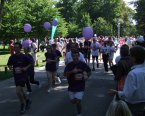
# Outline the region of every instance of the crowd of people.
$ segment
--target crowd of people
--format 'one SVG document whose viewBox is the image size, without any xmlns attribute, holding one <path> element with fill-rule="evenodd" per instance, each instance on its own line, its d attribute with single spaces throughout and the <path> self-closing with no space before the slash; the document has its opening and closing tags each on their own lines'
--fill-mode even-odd
<svg viewBox="0 0 145 116">
<path fill-rule="evenodd" d="M 66 77 L 68 81 L 68 91 L 71 103 L 76 105 L 77 112 L 77 116 L 81 116 L 82 110 L 81 101 L 84 95 L 85 91 L 85 82 L 90 76 L 92 71 L 96 71 L 96 68 L 100 68 L 100 63 L 103 63 L 104 69 L 104 73 L 107 73 L 110 69 L 113 71 L 117 85 L 115 89 L 110 89 L 109 92 L 110 95 L 115 95 L 115 99 L 114 101 L 116 105 L 110 105 L 110 107 L 122 107 L 126 104 L 125 108 L 124 107 L 120 110 L 113 110 L 113 108 L 109 108 L 105 116 L 119 116 L 119 113 L 114 114 L 110 112 L 116 111 L 120 112 L 121 116 L 131 116 L 131 112 L 133 116 L 143 116 L 145 104 L 145 90 L 144 92 L 145 84 L 145 65 L 144 61 L 145 57 L 145 50 L 144 52 L 145 42 L 144 37 L 141 36 L 136 38 L 134 37 L 129 37 L 128 39 L 124 39 L 124 44 L 121 40 L 119 41 L 113 37 L 105 37 L 102 36 L 98 37 L 94 37 L 90 39 L 74 38 L 64 39 L 66 38 L 55 39 L 51 43 L 46 39 L 40 43 L 40 48 L 42 52 L 44 52 L 45 59 L 43 61 L 46 63 L 45 68 L 48 80 L 48 87 L 47 92 L 50 93 L 54 88 L 56 83 L 62 83 L 58 73 L 60 57 L 64 57 L 65 66 L 64 73 L 64 77 Z M 26 84 L 28 94 L 32 93 L 31 84 L 29 83 L 35 84 L 41 87 L 41 83 L 34 78 L 35 73 L 34 68 L 35 65 L 38 65 L 38 61 L 37 54 L 38 45 L 34 39 L 32 39 L 31 45 L 27 47 L 24 46 L 20 43 L 11 41 L 10 46 L 11 51 L 11 55 L 9 59 L 7 64 L 10 70 L 12 70 L 14 75 L 14 79 L 16 87 L 16 93 L 20 101 L 21 105 L 20 113 L 23 114 L 30 108 L 31 102 L 30 98 L 26 94 L 23 89 Z M 116 64 L 113 63 L 114 53 L 118 50 L 116 49 L 120 49 L 120 56 L 116 57 Z M 22 47 L 24 49 L 24 53 L 21 52 Z M 128 110 L 128 113 L 126 113 L 125 109 Z"/>
</svg>

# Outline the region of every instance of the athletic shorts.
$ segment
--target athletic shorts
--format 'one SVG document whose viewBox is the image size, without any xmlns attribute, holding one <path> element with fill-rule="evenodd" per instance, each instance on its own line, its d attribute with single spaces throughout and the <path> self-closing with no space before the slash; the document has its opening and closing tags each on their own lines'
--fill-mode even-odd
<svg viewBox="0 0 145 116">
<path fill-rule="evenodd" d="M 71 100 L 76 98 L 77 99 L 82 100 L 84 93 L 84 91 L 77 92 L 73 92 L 69 91 L 69 96 Z"/>
<path fill-rule="evenodd" d="M 96 59 L 94 58 L 98 59 L 98 56 L 92 56 L 92 59 Z"/>
</svg>

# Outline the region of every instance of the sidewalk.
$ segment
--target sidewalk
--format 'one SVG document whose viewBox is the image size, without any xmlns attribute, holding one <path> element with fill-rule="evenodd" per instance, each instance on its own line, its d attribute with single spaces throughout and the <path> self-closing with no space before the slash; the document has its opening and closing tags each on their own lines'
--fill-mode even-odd
<svg viewBox="0 0 145 116">
<path fill-rule="evenodd" d="M 30 110 L 24 115 L 22 116 L 75 116 L 75 108 L 70 104 L 68 95 L 67 90 L 67 80 L 63 78 L 62 82 L 59 86 L 55 87 L 55 90 L 51 93 L 47 93 L 47 83 L 48 79 L 47 79 L 45 71 L 45 67 L 40 67 L 42 68 L 35 68 L 35 78 L 41 82 L 42 86 L 40 89 L 37 85 L 32 85 L 32 94 L 30 94 L 30 96 L 32 100 L 32 106 Z M 107 92 L 109 88 L 113 88 L 114 84 L 113 77 L 111 72 L 107 73 L 104 73 L 103 65 L 101 64 L 100 63 L 100 68 L 96 69 L 96 71 L 92 72 L 92 76 L 87 80 L 86 85 L 86 92 L 83 101 L 84 108 L 83 109 L 84 115 L 82 116 L 104 116 L 109 104 L 112 99 L 112 97 L 108 96 Z M 3 114 L 2 116 L 19 116 L 19 111 L 18 113 L 19 107 L 19 102 L 17 97 L 15 93 L 15 86 L 13 80 L 13 78 L 0 82 L 0 115 Z M 64 63 L 65 62 L 61 61 L 59 71 L 62 73 L 64 69 Z"/>
</svg>

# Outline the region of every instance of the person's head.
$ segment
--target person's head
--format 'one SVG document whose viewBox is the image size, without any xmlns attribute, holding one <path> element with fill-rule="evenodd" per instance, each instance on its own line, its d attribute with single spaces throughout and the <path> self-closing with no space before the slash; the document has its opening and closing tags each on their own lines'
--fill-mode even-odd
<svg viewBox="0 0 145 116">
<path fill-rule="evenodd" d="M 74 61 L 76 62 L 79 61 L 79 51 L 76 49 L 74 49 L 71 53 L 73 60 Z"/>
<path fill-rule="evenodd" d="M 32 43 L 33 42 L 36 42 L 34 38 L 31 38 Z"/>
<path fill-rule="evenodd" d="M 18 42 L 14 43 L 14 48 L 16 55 L 18 52 L 19 54 L 22 48 L 22 44 Z"/>
<path fill-rule="evenodd" d="M 25 49 L 24 47 L 24 53 L 27 54 L 31 51 L 31 48 L 30 47 L 26 47 Z"/>
<path fill-rule="evenodd" d="M 120 53 L 121 57 L 124 57 L 129 56 L 129 46 L 125 44 L 123 45 L 122 45 L 120 49 Z"/>
<path fill-rule="evenodd" d="M 72 42 L 72 40 L 70 38 L 69 41 L 70 45 Z"/>
<path fill-rule="evenodd" d="M 52 46 L 48 45 L 46 48 L 47 52 L 50 52 L 48 53 L 52 52 Z"/>
<path fill-rule="evenodd" d="M 12 40 L 11 39 L 9 44 L 13 44 L 15 42 Z"/>
<path fill-rule="evenodd" d="M 112 41 L 112 37 L 108 37 L 108 40 L 111 41 Z"/>
<path fill-rule="evenodd" d="M 96 43 L 96 38 L 93 38 L 93 43 Z"/>
<path fill-rule="evenodd" d="M 138 45 L 144 47 L 145 47 L 145 41 L 143 36 L 139 36 L 136 40 L 136 45 Z"/>
<path fill-rule="evenodd" d="M 56 50 L 57 46 L 56 44 L 52 44 L 52 49 L 55 50 Z"/>
<path fill-rule="evenodd" d="M 119 101 L 115 101 L 111 102 L 111 103 L 107 111 L 106 116 L 132 116 L 131 112 L 128 107 L 126 103 L 124 101 L 120 100 Z"/>
<path fill-rule="evenodd" d="M 144 63 L 145 57 L 145 51 L 143 47 L 139 46 L 135 46 L 131 48 L 130 51 L 130 55 L 133 60 L 134 63 L 136 64 L 140 64 Z"/>
<path fill-rule="evenodd" d="M 55 37 L 54 42 L 58 42 L 58 38 L 56 38 Z"/>
<path fill-rule="evenodd" d="M 74 37 L 73 42 L 76 43 L 76 39 Z"/>
</svg>

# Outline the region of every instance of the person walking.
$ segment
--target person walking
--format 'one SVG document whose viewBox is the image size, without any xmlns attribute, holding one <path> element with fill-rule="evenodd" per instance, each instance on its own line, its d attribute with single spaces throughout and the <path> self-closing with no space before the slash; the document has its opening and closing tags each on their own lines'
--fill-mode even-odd
<svg viewBox="0 0 145 116">
<path fill-rule="evenodd" d="M 97 68 L 99 68 L 99 63 L 98 59 L 99 53 L 100 45 L 97 41 L 96 43 L 96 39 L 94 37 L 93 39 L 93 43 L 91 43 L 91 49 L 92 59 L 92 63 L 93 67 L 92 71 L 95 71 L 95 60 L 96 58 Z"/>
<path fill-rule="evenodd" d="M 107 43 L 107 41 L 105 41 L 103 46 L 101 47 L 101 51 L 104 65 L 105 71 L 106 72 L 108 72 L 108 66 L 109 56 L 110 48 Z"/>
</svg>

